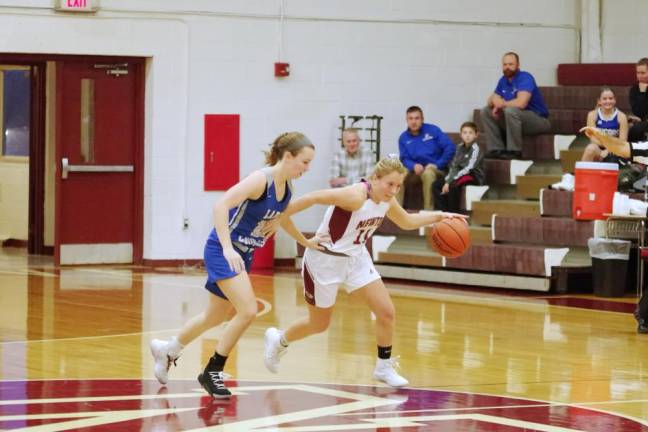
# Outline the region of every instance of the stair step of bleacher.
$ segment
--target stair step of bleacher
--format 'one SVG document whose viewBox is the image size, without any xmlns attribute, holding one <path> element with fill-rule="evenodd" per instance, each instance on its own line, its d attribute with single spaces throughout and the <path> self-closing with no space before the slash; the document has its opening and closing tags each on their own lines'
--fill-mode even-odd
<svg viewBox="0 0 648 432">
<path fill-rule="evenodd" d="M 600 92 L 600 86 L 541 86 L 540 90 L 547 106 L 550 109 L 586 109 L 590 110 L 594 108 Z M 620 86 L 613 86 L 611 87 L 615 94 L 617 102 L 617 107 L 624 112 L 629 112 L 629 100 L 628 87 Z"/>
<path fill-rule="evenodd" d="M 552 184 L 561 181 L 561 175 L 528 175 L 520 176 L 517 179 L 517 197 L 521 199 L 532 199 L 539 200 L 540 196 L 540 190 L 547 187 Z"/>
<path fill-rule="evenodd" d="M 473 245 L 462 257 L 451 259 L 446 259 L 446 268 L 459 269 L 519 275 L 550 276 L 551 267 L 558 266 L 567 252 L 564 248 L 550 248 L 529 244 L 518 245 L 504 244 L 493 244 L 491 245 Z"/>
<path fill-rule="evenodd" d="M 539 134 L 541 135 L 527 136 L 523 137 L 522 159 L 529 160 L 551 160 L 555 159 L 554 154 L 554 134 Z"/>
<path fill-rule="evenodd" d="M 558 217 L 572 218 L 572 197 L 573 193 L 569 191 L 554 190 L 548 189 L 542 189 L 540 194 L 541 212 L 541 216 Z"/>
<path fill-rule="evenodd" d="M 515 184 L 517 178 L 524 175 L 529 169 L 534 162 L 530 160 L 512 160 L 490 159 L 484 159 L 484 168 L 486 180 L 486 184 L 490 186 L 497 185 L 506 185 Z"/>
<path fill-rule="evenodd" d="M 439 256 L 424 255 L 407 252 L 402 252 L 398 253 L 394 252 L 380 252 L 378 258 L 378 263 L 387 264 L 397 264 L 430 267 L 443 267 L 443 257 Z"/>
<path fill-rule="evenodd" d="M 594 236 L 594 221 L 578 221 L 570 218 L 554 217 L 512 217 L 496 215 L 494 219 L 494 225 L 493 229 L 495 242 L 522 243 L 541 245 L 548 245 L 560 247 L 586 247 L 588 239 Z"/>
<path fill-rule="evenodd" d="M 471 220 L 473 224 L 491 226 L 493 214 L 497 214 L 511 216 L 530 217 L 539 215 L 540 206 L 538 201 L 506 200 L 486 200 L 473 203 L 473 211 Z"/>
<path fill-rule="evenodd" d="M 592 108 L 580 109 L 549 109 L 549 119 L 552 127 L 551 131 L 555 134 L 573 135 L 577 134 L 582 127 L 586 125 L 587 113 L 593 108 L 592 104 Z"/>
<path fill-rule="evenodd" d="M 586 123 L 587 114 L 594 106 L 592 103 L 591 107 L 579 109 L 549 109 L 549 119 L 551 123 L 551 127 L 550 134 L 561 135 L 575 135 Z M 481 118 L 481 112 L 478 108 L 473 111 L 473 119 L 482 133 L 484 130 Z"/>
<path fill-rule="evenodd" d="M 572 149 L 568 150 L 560 150 L 560 160 L 563 173 L 573 173 L 575 168 L 575 163 L 581 160 L 583 153 L 583 149 Z"/>
<path fill-rule="evenodd" d="M 543 189 L 541 192 L 541 196 L 540 200 L 541 204 L 541 215 L 545 216 L 563 217 L 572 218 L 572 208 L 573 192 L 557 190 Z M 629 195 L 631 199 L 644 200 L 644 195 L 640 192 L 633 193 L 623 193 Z"/>
<path fill-rule="evenodd" d="M 557 70 L 557 77 L 558 83 L 562 86 L 598 86 L 607 85 L 628 86 L 632 85 L 636 82 L 635 73 L 635 63 L 579 63 L 577 64 L 559 64 Z"/>
<path fill-rule="evenodd" d="M 409 236 L 397 235 L 396 239 L 391 244 L 386 251 L 380 251 L 378 261 L 382 263 L 397 264 L 413 265 L 431 267 L 441 267 L 443 264 L 443 258 L 433 250 L 428 247 L 424 236 L 415 237 Z"/>
</svg>

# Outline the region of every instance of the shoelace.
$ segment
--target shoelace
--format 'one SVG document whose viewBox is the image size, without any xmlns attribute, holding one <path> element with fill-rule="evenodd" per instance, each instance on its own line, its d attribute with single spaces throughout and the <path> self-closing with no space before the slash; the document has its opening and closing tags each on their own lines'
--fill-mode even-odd
<svg viewBox="0 0 648 432">
<path fill-rule="evenodd" d="M 225 389 L 223 372 L 209 372 L 209 375 L 213 384 L 214 384 L 217 389 Z"/>
<path fill-rule="evenodd" d="M 167 368 L 166 366 L 167 371 L 169 370 L 172 364 L 177 367 L 177 362 L 176 364 L 177 358 L 173 359 L 168 355 L 167 356 Z"/>
<path fill-rule="evenodd" d="M 287 350 L 287 347 L 282 346 L 284 345 L 279 344 L 279 345 L 275 347 L 274 352 L 273 354 L 277 357 L 281 357 L 286 354 Z"/>
<path fill-rule="evenodd" d="M 392 368 L 395 369 L 399 369 L 400 367 L 399 361 L 400 357 L 401 356 L 396 356 L 396 357 L 388 359 L 386 363 Z"/>
</svg>

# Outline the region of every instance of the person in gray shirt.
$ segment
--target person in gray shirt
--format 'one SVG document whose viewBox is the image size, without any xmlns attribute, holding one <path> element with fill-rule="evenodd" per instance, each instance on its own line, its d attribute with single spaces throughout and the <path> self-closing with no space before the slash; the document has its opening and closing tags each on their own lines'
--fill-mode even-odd
<svg viewBox="0 0 648 432">
<path fill-rule="evenodd" d="M 376 162 L 374 153 L 366 146 L 361 144 L 357 129 L 351 128 L 346 128 L 342 133 L 342 139 L 343 147 L 335 152 L 331 165 L 329 183 L 330 187 L 342 187 L 356 183 L 370 175 L 372 169 Z"/>
</svg>

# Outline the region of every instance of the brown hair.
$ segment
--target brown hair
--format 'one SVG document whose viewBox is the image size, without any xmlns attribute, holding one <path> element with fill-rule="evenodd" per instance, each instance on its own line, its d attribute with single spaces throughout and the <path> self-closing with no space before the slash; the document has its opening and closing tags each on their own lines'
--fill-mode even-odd
<svg viewBox="0 0 648 432">
<path fill-rule="evenodd" d="M 637 63 L 637 66 L 644 66 L 648 67 L 648 57 L 643 57 L 645 58 L 641 58 Z"/>
<path fill-rule="evenodd" d="M 466 127 L 474 129 L 472 130 L 477 133 L 478 132 L 477 127 L 477 126 L 474 122 L 470 121 L 469 121 L 462 123 L 462 124 L 460 128 L 460 132 Z"/>
<path fill-rule="evenodd" d="M 516 52 L 510 51 L 508 52 L 507 52 L 501 57 L 503 58 L 510 55 L 515 57 L 517 63 L 519 64 L 519 56 Z"/>
<path fill-rule="evenodd" d="M 600 86 L 599 94 L 598 98 L 600 98 L 603 93 L 607 91 L 611 92 L 612 93 L 614 97 L 616 97 L 615 93 L 611 87 L 605 85 L 601 87 Z"/>
<path fill-rule="evenodd" d="M 296 156 L 299 154 L 304 147 L 309 147 L 315 150 L 315 147 L 305 135 L 299 132 L 287 132 L 278 136 L 271 145 L 271 149 L 265 152 L 266 160 L 267 165 L 272 166 L 278 163 L 286 152 L 290 152 L 291 155 Z"/>
<path fill-rule="evenodd" d="M 393 154 L 386 157 L 377 162 L 373 170 L 373 175 L 378 178 L 381 178 L 385 176 L 390 174 L 395 171 L 401 174 L 407 174 L 407 169 L 402 163 L 397 155 Z"/>
<path fill-rule="evenodd" d="M 406 110 L 406 114 L 408 114 L 414 112 L 419 112 L 423 117 L 423 114 L 422 109 L 418 106 L 411 106 Z"/>
</svg>

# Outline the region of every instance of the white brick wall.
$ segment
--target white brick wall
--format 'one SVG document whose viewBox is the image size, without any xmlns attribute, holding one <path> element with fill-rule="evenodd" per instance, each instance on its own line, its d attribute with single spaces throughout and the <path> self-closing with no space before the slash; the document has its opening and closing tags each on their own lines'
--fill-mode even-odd
<svg viewBox="0 0 648 432">
<path fill-rule="evenodd" d="M 51 0 L 0 1 L 0 51 L 11 52 L 137 55 L 150 57 L 147 78 L 146 113 L 145 258 L 201 258 L 204 240 L 211 225 L 211 207 L 220 194 L 202 192 L 202 118 L 205 113 L 241 113 L 241 173 L 246 174 L 262 165 L 262 149 L 279 133 L 288 129 L 304 131 L 319 148 L 312 171 L 296 182 L 297 194 L 326 186 L 330 156 L 336 143 L 339 114 L 378 114 L 383 116 L 383 154 L 397 150 L 396 138 L 404 128 L 404 108 L 415 103 L 423 107 L 427 119 L 448 131 L 457 131 L 459 124 L 471 117 L 473 108 L 481 106 L 499 78 L 501 53 L 512 49 L 520 52 L 523 68 L 532 72 L 541 85 L 554 85 L 556 64 L 577 61 L 577 0 L 544 2 L 505 0 L 490 3 L 486 10 L 482 1 L 377 0 L 345 1 L 285 0 L 283 59 L 291 63 L 291 76 L 283 81 L 273 78 L 273 64 L 278 58 L 278 1 L 190 0 L 175 2 L 167 0 L 102 0 L 102 11 L 95 17 L 81 17 L 51 13 Z M 314 209 L 297 216 L 297 224 L 307 231 L 315 228 L 324 209 Z M 277 256 L 291 256 L 290 242 L 279 240 Z M 190 229 L 182 231 L 183 216 L 190 217 Z"/>
<path fill-rule="evenodd" d="M 648 57 L 648 27 L 645 20 L 648 16 L 648 1 L 642 0 L 608 0 L 602 2 L 602 49 L 604 62 L 618 62 L 623 63 L 634 62 L 643 57 Z"/>
</svg>

